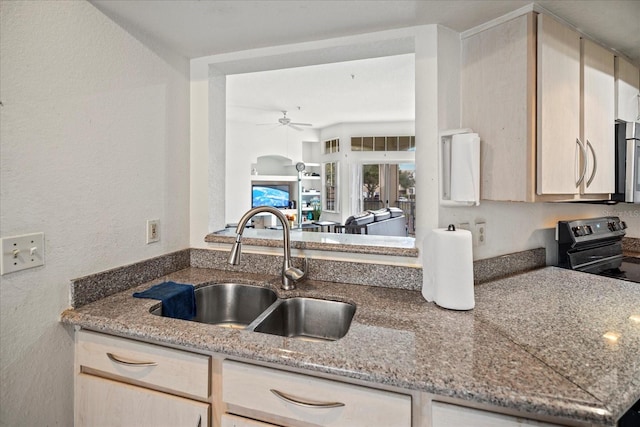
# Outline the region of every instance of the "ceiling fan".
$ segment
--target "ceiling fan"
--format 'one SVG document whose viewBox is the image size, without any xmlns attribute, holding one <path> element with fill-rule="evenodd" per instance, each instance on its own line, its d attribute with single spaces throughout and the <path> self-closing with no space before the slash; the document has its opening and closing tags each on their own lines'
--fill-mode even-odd
<svg viewBox="0 0 640 427">
<path fill-rule="evenodd" d="M 287 126 L 292 128 L 298 131 L 302 131 L 303 129 L 299 127 L 302 126 L 308 127 L 313 125 L 309 123 L 304 123 L 292 122 L 290 118 L 286 116 L 288 112 L 283 110 L 282 112 L 284 116 L 278 119 L 278 124 L 282 126 Z"/>
</svg>

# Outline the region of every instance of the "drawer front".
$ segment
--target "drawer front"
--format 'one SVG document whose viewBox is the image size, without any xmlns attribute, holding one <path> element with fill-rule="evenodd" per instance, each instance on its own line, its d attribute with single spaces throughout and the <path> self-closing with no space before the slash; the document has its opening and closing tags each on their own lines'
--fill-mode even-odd
<svg viewBox="0 0 640 427">
<path fill-rule="evenodd" d="M 223 414 L 221 418 L 221 427 L 279 427 L 275 425 L 247 418 L 237 416 L 229 414 Z"/>
<path fill-rule="evenodd" d="M 210 358 L 206 356 L 135 341 L 87 331 L 78 331 L 76 341 L 76 372 L 85 372 L 117 378 L 121 380 L 150 387 L 163 391 L 169 391 L 204 400 L 208 399 L 210 394 Z"/>
<path fill-rule="evenodd" d="M 432 427 L 465 427 L 469 426 L 480 427 L 522 427 L 526 426 L 537 427 L 560 427 L 559 425 L 526 419 L 469 408 L 463 407 L 456 405 L 438 402 L 432 402 Z"/>
<path fill-rule="evenodd" d="M 326 426 L 366 426 L 381 425 L 399 427 L 411 427 L 411 396 L 384 391 L 267 368 L 231 361 L 223 361 L 223 400 L 228 406 L 228 411 L 280 424 L 284 420 Z"/>
</svg>

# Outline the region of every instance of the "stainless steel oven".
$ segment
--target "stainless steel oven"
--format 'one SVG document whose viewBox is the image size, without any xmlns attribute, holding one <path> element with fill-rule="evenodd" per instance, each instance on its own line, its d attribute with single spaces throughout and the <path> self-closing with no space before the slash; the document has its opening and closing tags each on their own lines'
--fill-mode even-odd
<svg viewBox="0 0 640 427">
<path fill-rule="evenodd" d="M 558 266 L 584 272 L 607 276 L 629 281 L 640 283 L 640 258 L 627 257 L 623 256 L 622 240 L 626 232 L 626 223 L 617 217 L 602 217 L 582 220 L 562 221 L 558 222 L 556 238 L 558 245 Z"/>
<path fill-rule="evenodd" d="M 640 123 L 636 122 L 617 122 L 615 128 L 615 191 L 612 195 L 612 200 L 623 202 L 636 203 L 640 203 Z"/>
</svg>

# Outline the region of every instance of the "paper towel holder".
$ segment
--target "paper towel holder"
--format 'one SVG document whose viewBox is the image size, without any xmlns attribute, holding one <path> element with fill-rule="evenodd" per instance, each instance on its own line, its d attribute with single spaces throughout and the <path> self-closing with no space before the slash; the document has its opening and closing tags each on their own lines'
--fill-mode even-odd
<svg viewBox="0 0 640 427">
<path fill-rule="evenodd" d="M 439 178 L 440 183 L 439 187 L 439 202 L 441 206 L 448 207 L 462 207 L 477 206 L 480 204 L 479 197 L 479 190 L 475 201 L 459 201 L 451 200 L 451 148 L 453 136 L 457 134 L 473 133 L 473 130 L 469 128 L 463 128 L 461 129 L 449 130 L 441 132 L 438 145 L 439 149 L 438 157 L 439 161 Z"/>
</svg>

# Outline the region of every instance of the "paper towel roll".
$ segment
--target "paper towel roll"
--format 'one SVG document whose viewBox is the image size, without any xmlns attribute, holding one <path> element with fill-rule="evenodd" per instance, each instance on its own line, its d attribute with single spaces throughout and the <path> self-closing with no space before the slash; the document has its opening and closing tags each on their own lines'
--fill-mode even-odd
<svg viewBox="0 0 640 427">
<path fill-rule="evenodd" d="M 477 204 L 479 200 L 480 139 L 477 133 L 453 134 L 451 145 L 451 184 L 450 196 L 452 201 L 467 202 L 473 202 Z"/>
<path fill-rule="evenodd" d="M 423 283 L 422 294 L 427 301 L 433 301 L 441 307 L 457 310 L 469 310 L 475 307 L 473 273 L 472 236 L 468 230 L 462 230 L 434 229 L 427 238 L 425 245 L 423 264 Z"/>
</svg>

